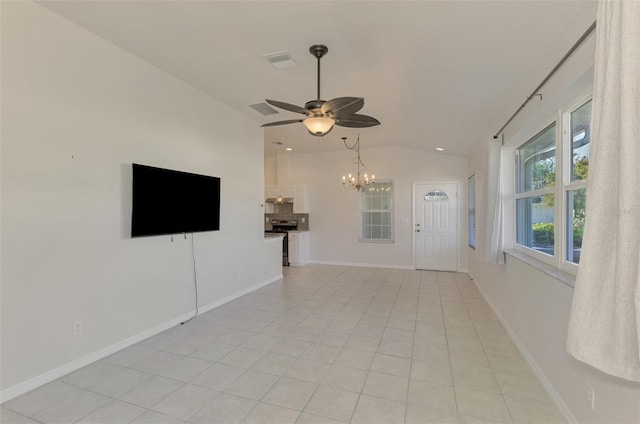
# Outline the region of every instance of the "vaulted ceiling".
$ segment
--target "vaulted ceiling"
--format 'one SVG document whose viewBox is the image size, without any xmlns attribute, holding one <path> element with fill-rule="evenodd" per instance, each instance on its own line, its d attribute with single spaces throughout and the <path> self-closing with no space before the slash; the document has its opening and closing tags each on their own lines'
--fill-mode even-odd
<svg viewBox="0 0 640 424">
<path fill-rule="evenodd" d="M 299 105 L 316 98 L 316 60 L 307 51 L 312 44 L 326 44 L 330 51 L 322 60 L 322 98 L 326 100 L 342 96 L 365 97 L 365 105 L 361 112 L 378 118 L 383 125 L 358 130 L 337 127 L 325 137 L 314 137 L 300 124 L 265 128 L 265 154 L 275 154 L 290 146 L 296 152 L 309 152 L 344 148 L 340 137 L 354 139 L 359 131 L 363 148 L 375 146 L 403 146 L 430 151 L 442 146 L 448 154 L 467 157 L 472 154 L 476 144 L 489 139 L 495 133 L 595 19 L 594 1 L 365 1 L 39 1 L 44 6 L 210 95 L 253 120 L 256 126 L 273 121 L 302 117 L 280 109 L 279 114 L 264 116 L 248 106 L 271 98 Z M 285 69 L 275 69 L 263 55 L 286 50 L 298 65 Z"/>
</svg>

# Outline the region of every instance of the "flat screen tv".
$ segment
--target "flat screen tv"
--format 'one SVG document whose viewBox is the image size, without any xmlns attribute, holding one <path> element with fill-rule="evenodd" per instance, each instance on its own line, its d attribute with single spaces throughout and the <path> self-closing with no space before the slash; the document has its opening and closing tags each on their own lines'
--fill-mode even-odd
<svg viewBox="0 0 640 424">
<path fill-rule="evenodd" d="M 132 168 L 133 174 L 132 218 L 131 237 L 137 237 L 209 231 L 218 231 L 220 227 L 220 178 L 142 165 L 133 163 Z"/>
</svg>

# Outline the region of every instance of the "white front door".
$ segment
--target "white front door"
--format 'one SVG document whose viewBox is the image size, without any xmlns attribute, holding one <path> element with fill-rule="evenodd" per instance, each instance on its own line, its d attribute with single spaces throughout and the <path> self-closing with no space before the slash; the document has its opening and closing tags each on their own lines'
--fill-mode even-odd
<svg viewBox="0 0 640 424">
<path fill-rule="evenodd" d="M 414 196 L 415 200 L 415 222 L 414 226 L 415 236 L 415 259 L 416 269 L 451 271 L 458 271 L 458 265 L 457 195 L 457 183 L 425 183 L 423 184 L 415 184 Z"/>
</svg>

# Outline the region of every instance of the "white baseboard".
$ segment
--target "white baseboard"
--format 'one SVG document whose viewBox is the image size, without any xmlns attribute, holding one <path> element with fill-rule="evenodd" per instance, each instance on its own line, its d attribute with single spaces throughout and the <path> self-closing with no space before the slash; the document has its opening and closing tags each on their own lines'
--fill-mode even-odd
<svg viewBox="0 0 640 424">
<path fill-rule="evenodd" d="M 198 315 L 205 313 L 217 307 L 227 303 L 238 298 L 283 278 L 283 274 L 281 273 L 264 281 L 256 284 L 249 287 L 224 298 L 220 300 L 216 301 L 204 306 L 199 307 L 199 311 Z"/>
<path fill-rule="evenodd" d="M 543 386 L 558 409 L 568 422 L 572 424 L 577 424 L 578 421 L 550 381 L 532 356 L 528 351 L 507 322 L 502 316 L 491 300 L 477 283 L 477 280 L 470 274 L 473 281 L 487 303 L 504 327 L 506 331 L 518 349 L 532 369 L 532 370 Z"/>
<path fill-rule="evenodd" d="M 405 270 L 416 270 L 415 266 L 411 265 L 401 265 L 379 264 L 352 262 L 323 261 L 312 260 L 308 263 L 314 264 L 323 265 L 346 266 L 376 268 L 400 269 Z M 468 269 L 462 269 L 453 272 L 468 273 Z"/>
<path fill-rule="evenodd" d="M 386 264 L 382 264 L 351 262 L 345 262 L 323 261 L 319 261 L 313 260 L 309 262 L 312 264 L 326 265 L 345 266 L 361 267 L 376 268 L 403 269 L 410 270 L 415 270 L 414 266 L 406 266 Z"/>
<path fill-rule="evenodd" d="M 0 394 L 0 404 L 8 401 L 30 391 L 53 381 L 63 376 L 124 349 L 173 327 L 190 318 L 195 311 L 191 311 L 152 328 L 144 331 L 85 356 L 1 391 Z M 251 286 L 215 302 L 199 308 L 198 316 L 215 308 L 276 281 L 283 278 L 282 272 L 264 281 Z"/>
<path fill-rule="evenodd" d="M 30 391 L 99 360 L 168 329 L 178 324 L 191 316 L 193 312 L 190 312 L 128 338 L 73 361 L 46 372 L 23 382 L 8 388 L 0 392 L 0 403 L 3 403 Z"/>
</svg>

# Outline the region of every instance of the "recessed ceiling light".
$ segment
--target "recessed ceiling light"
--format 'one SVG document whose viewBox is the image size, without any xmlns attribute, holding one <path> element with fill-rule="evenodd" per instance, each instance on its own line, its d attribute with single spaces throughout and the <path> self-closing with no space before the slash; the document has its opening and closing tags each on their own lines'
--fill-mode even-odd
<svg viewBox="0 0 640 424">
<path fill-rule="evenodd" d="M 289 147 L 288 147 L 284 150 L 288 151 L 292 151 L 293 149 Z"/>
<path fill-rule="evenodd" d="M 436 147 L 436 150 L 439 151 L 444 151 L 444 148 L 438 147 Z"/>
</svg>

